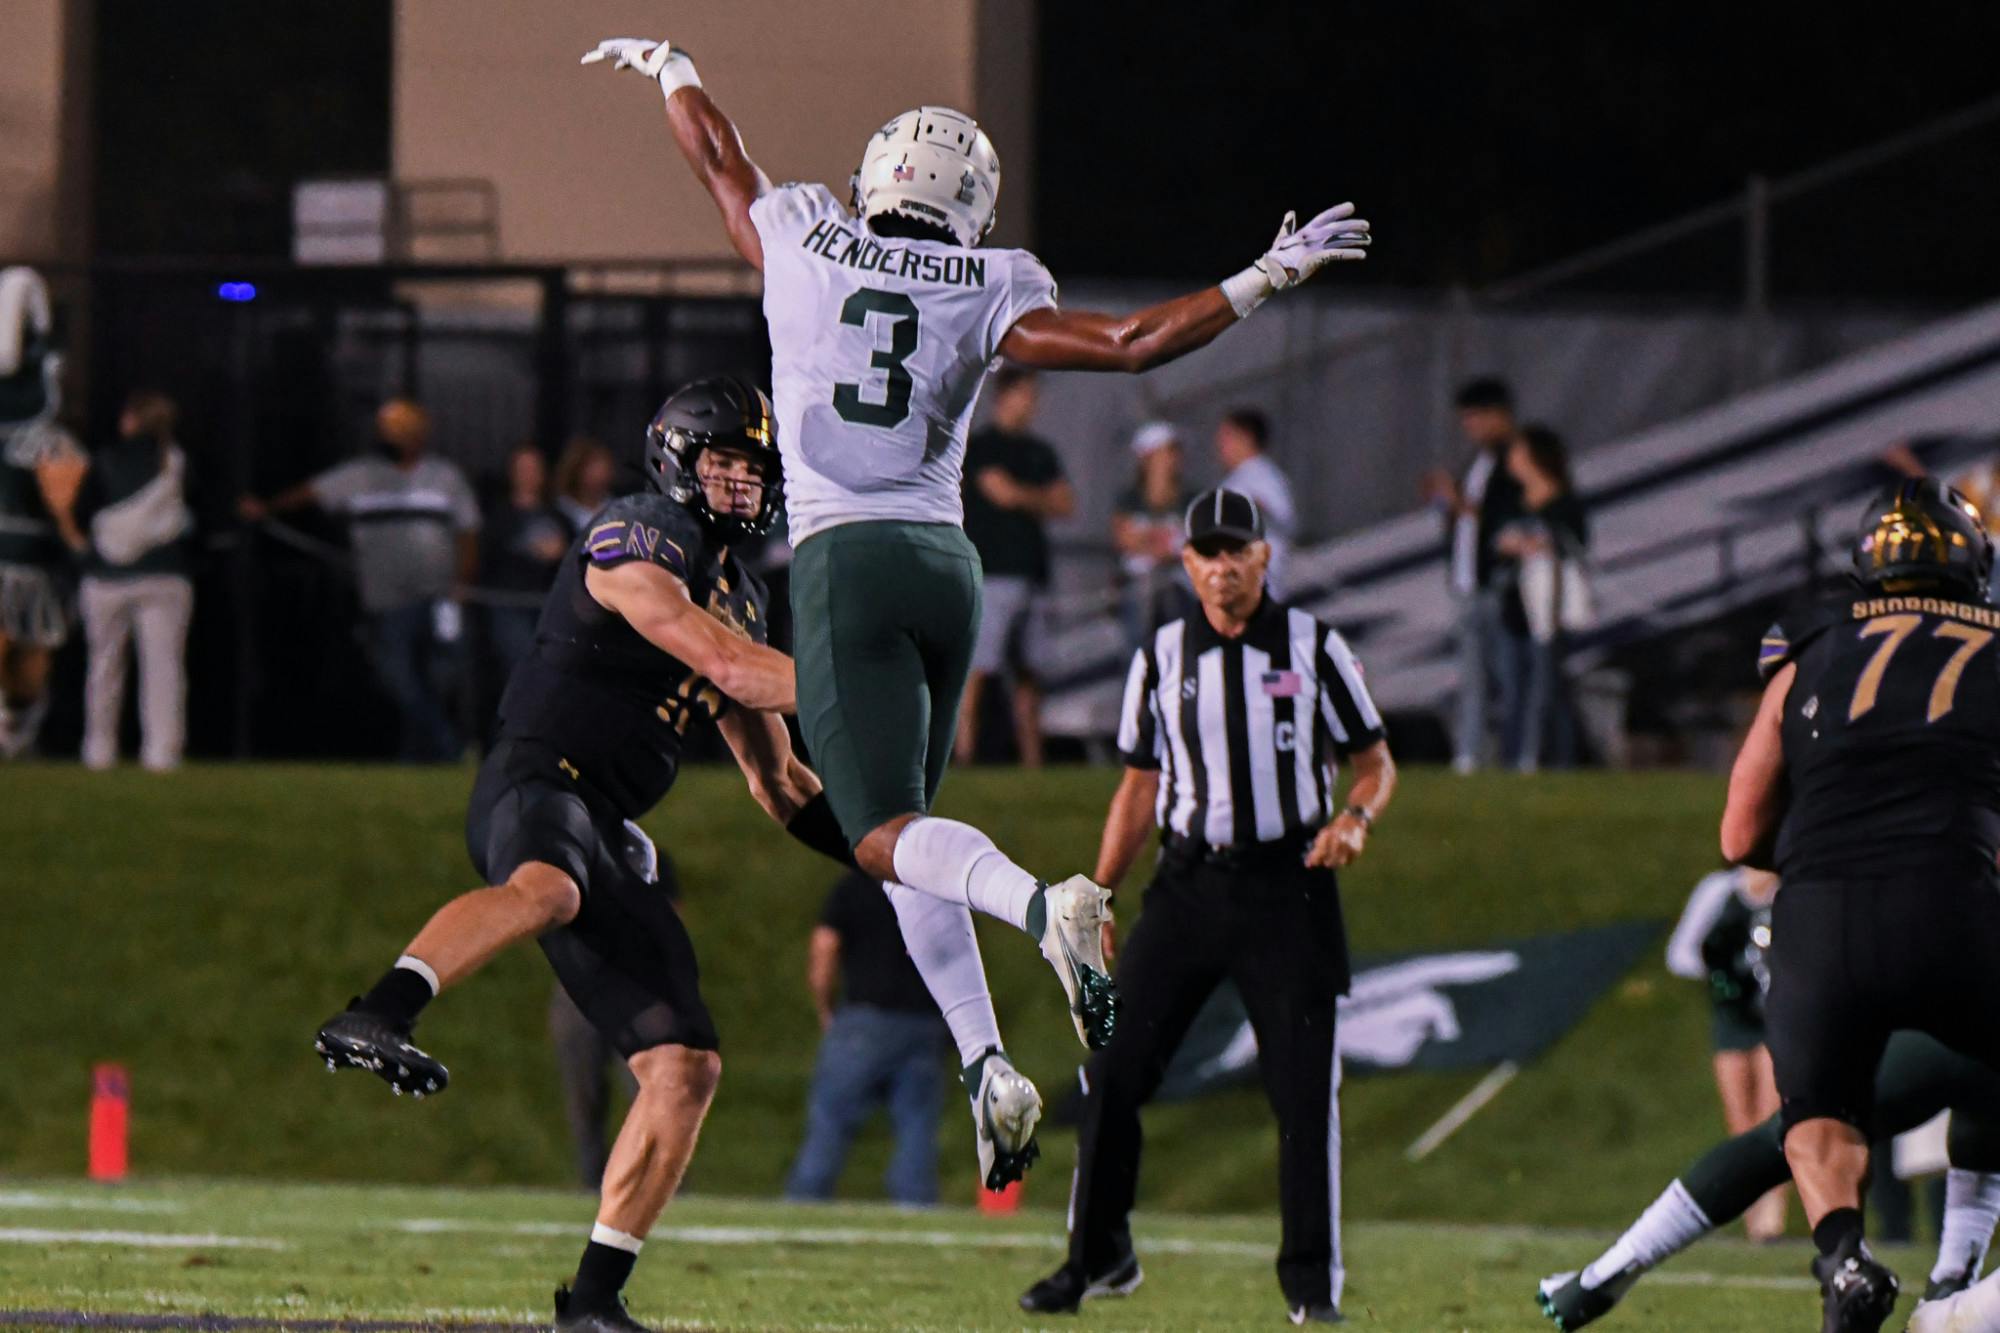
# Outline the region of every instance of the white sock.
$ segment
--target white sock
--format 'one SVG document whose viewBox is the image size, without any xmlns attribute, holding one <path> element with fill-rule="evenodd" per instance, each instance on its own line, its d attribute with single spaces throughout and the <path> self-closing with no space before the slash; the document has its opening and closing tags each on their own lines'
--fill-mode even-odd
<svg viewBox="0 0 2000 1333">
<path fill-rule="evenodd" d="M 935 817 L 921 817 L 903 828 L 892 855 L 897 878 L 902 884 L 941 899 L 987 913 L 1025 930 L 1028 906 L 1040 887 L 1034 878 L 1003 855 L 987 835 L 968 824 Z"/>
<path fill-rule="evenodd" d="M 983 1052 L 1002 1044 L 970 911 L 964 904 L 945 901 L 890 881 L 882 885 L 895 911 L 908 954 L 943 1015 L 957 1047 L 962 1067 L 971 1065 Z"/>
<path fill-rule="evenodd" d="M 1712 1224 L 1678 1178 L 1605 1253 L 1583 1270 L 1580 1281 L 1585 1288 L 1595 1288 L 1630 1271 L 1644 1272 L 1677 1253 L 1713 1229 Z"/>
<path fill-rule="evenodd" d="M 434 997 L 440 992 L 441 987 L 439 978 L 434 969 L 420 959 L 406 954 L 396 960 L 395 967 L 415 972 L 427 983 Z"/>
<path fill-rule="evenodd" d="M 641 1250 L 644 1242 L 643 1238 L 634 1236 L 601 1223 L 593 1225 L 590 1237 L 591 1242 L 622 1250 L 637 1255 Z"/>
<path fill-rule="evenodd" d="M 1953 1168 L 1947 1175 L 1946 1204 L 1937 1258 L 1930 1276 L 1934 1281 L 1970 1273 L 1975 1278 L 1981 1271 L 1996 1223 L 2000 1221 L 2000 1175 L 1980 1173 Z"/>
</svg>

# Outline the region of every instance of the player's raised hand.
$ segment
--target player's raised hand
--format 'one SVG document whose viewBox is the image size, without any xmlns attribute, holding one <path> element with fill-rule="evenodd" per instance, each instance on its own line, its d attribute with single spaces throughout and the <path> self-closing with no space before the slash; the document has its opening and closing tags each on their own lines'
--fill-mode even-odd
<svg viewBox="0 0 2000 1333">
<path fill-rule="evenodd" d="M 1369 222 L 1354 216 L 1354 204 L 1344 202 L 1320 213 L 1302 228 L 1298 226 L 1295 212 L 1288 212 L 1269 251 L 1258 261 L 1275 290 L 1283 290 L 1305 281 L 1329 262 L 1365 259 L 1371 239 Z"/>
<path fill-rule="evenodd" d="M 1368 221 L 1354 216 L 1354 204 L 1342 203 L 1322 212 L 1300 227 L 1295 212 L 1288 212 L 1269 250 L 1248 268 L 1221 283 L 1221 288 L 1237 318 L 1245 318 L 1271 295 L 1306 282 L 1323 267 L 1333 262 L 1365 259 L 1372 237 Z"/>
<path fill-rule="evenodd" d="M 659 82 L 664 94 L 670 96 L 681 87 L 701 87 L 701 82 L 689 54 L 664 40 L 625 38 L 604 39 L 591 51 L 584 54 L 580 63 L 586 65 L 611 60 L 614 70 L 631 69 Z"/>
</svg>

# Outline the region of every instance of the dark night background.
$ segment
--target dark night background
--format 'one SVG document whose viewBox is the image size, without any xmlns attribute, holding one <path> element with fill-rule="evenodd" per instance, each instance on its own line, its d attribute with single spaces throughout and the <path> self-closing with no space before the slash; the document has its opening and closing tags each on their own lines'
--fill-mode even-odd
<svg viewBox="0 0 2000 1333">
<path fill-rule="evenodd" d="M 1575 5 L 1503 3 L 1158 5 L 1121 2 L 1041 5 L 1037 248 L 1060 273 L 1172 278 L 1213 275 L 1263 244 L 1285 208 L 1358 199 L 1382 238 L 1360 281 L 1399 288 L 1492 282 L 1734 193 L 1752 170 L 1781 176 L 2000 93 L 2000 5 Z M 387 0 L 301 5 L 104 0 L 98 31 L 97 122 L 100 158 L 99 251 L 106 254 L 283 253 L 290 182 L 301 175 L 387 170 L 392 20 Z M 1774 221 L 1775 294 L 1957 301 L 2000 288 L 2000 262 L 1980 239 L 2000 203 L 2000 131 L 1991 127 L 1779 207 Z M 1739 242 L 1728 227 L 1595 281 L 1601 288 L 1727 294 L 1740 279 Z"/>
</svg>

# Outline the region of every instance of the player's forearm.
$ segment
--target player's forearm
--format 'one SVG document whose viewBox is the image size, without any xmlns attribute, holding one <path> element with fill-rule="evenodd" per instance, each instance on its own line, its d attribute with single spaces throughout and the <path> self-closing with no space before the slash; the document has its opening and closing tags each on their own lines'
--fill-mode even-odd
<svg viewBox="0 0 2000 1333">
<path fill-rule="evenodd" d="M 1141 373 L 1203 347 L 1238 319 L 1219 286 L 1180 296 L 1124 317 L 1091 312 L 1034 311 L 1018 320 L 1001 343 L 1001 353 L 1017 364 L 1043 369 Z"/>
<path fill-rule="evenodd" d="M 724 694 L 740 706 L 759 711 L 790 713 L 796 710 L 796 678 L 792 658 L 760 644 L 732 637 L 718 644 L 706 665 L 698 668 Z"/>
<path fill-rule="evenodd" d="M 749 205 L 769 188 L 769 180 L 748 156 L 736 127 L 701 87 L 690 86 L 677 89 L 666 101 L 666 118 L 679 150 L 718 208 L 734 245 L 754 267 L 762 267 L 761 241 L 748 215 Z"/>
<path fill-rule="evenodd" d="M 1136 781 L 1128 777 L 1114 795 L 1107 817 L 1093 878 L 1096 883 L 1113 889 L 1122 882 L 1152 833 L 1154 796 L 1157 791 L 1157 778 L 1155 774 L 1151 782 Z"/>
</svg>

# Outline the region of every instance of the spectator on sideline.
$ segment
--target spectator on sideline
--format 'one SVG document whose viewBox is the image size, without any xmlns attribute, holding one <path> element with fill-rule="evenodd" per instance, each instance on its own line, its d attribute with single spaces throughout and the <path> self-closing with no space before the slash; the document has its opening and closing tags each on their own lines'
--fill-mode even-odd
<svg viewBox="0 0 2000 1333">
<path fill-rule="evenodd" d="M 1496 548 L 1513 562 L 1526 652 L 1526 676 L 1514 763 L 1520 772 L 1535 772 L 1545 754 L 1551 767 L 1566 768 L 1576 763 L 1576 727 L 1573 703 L 1565 667 L 1568 631 L 1590 618 L 1589 587 L 1584 568 L 1588 542 L 1587 513 L 1573 486 L 1567 449 L 1560 437 L 1546 426 L 1532 425 L 1523 428 L 1506 455 L 1507 471 L 1521 488 L 1521 514 L 1500 532 Z"/>
<path fill-rule="evenodd" d="M 1271 426 L 1265 413 L 1253 407 L 1239 406 L 1226 412 L 1215 434 L 1215 451 L 1226 473 L 1217 486 L 1250 497 L 1262 511 L 1270 559 L 1265 581 L 1273 597 L 1284 597 L 1288 591 L 1284 582 L 1286 561 L 1296 532 L 1296 510 L 1289 480 L 1267 453 Z"/>
<path fill-rule="evenodd" d="M 1711 1007 L 1712 1067 L 1729 1133 L 1743 1134 L 1778 1112 L 1780 1102 L 1765 1037 L 1763 993 L 1768 977 L 1762 955 L 1768 946 L 1770 910 L 1779 883 L 1775 873 L 1737 866 L 1708 874 L 1695 887 L 1667 946 L 1666 963 L 1672 975 L 1706 984 Z M 1786 1188 L 1780 1187 L 1763 1196 L 1744 1213 L 1744 1226 L 1751 1240 L 1762 1242 L 1778 1239 L 1785 1231 Z"/>
<path fill-rule="evenodd" d="M 993 375 L 994 408 L 988 426 L 969 437 L 964 466 L 964 531 L 979 553 L 984 570 L 982 615 L 961 707 L 956 749 L 957 762 L 970 764 L 976 755 L 981 701 L 986 681 L 997 673 L 1010 675 L 1015 736 L 1020 763 L 1033 769 L 1042 763 L 1041 690 L 1036 675 L 1045 639 L 1046 591 L 1050 574 L 1049 544 L 1044 527 L 1047 520 L 1072 515 L 1076 497 L 1053 446 L 1029 432 L 1038 404 L 1038 387 L 1032 372 L 1005 366 Z"/>
<path fill-rule="evenodd" d="M 461 600 L 478 567 L 479 508 L 471 486 L 456 464 L 426 455 L 430 430 L 428 414 L 412 400 L 397 398 L 383 404 L 376 416 L 377 447 L 367 455 L 336 466 L 266 501 L 246 496 L 239 503 L 239 514 L 250 522 L 315 504 L 348 518 L 374 670 L 401 715 L 400 759 L 411 762 L 445 762 L 461 754 L 462 742 L 445 703 L 462 629 Z"/>
<path fill-rule="evenodd" d="M 1467 382 L 1456 395 L 1460 432 L 1475 449 L 1470 462 L 1458 480 L 1439 468 L 1426 476 L 1426 495 L 1447 517 L 1450 588 L 1458 604 L 1459 702 L 1453 767 L 1462 774 L 1476 770 L 1485 759 L 1490 705 L 1496 695 L 1500 706 L 1503 755 L 1517 755 L 1524 652 L 1522 637 L 1510 628 L 1506 612 L 1511 570 L 1496 544 L 1500 531 L 1520 513 L 1520 486 L 1503 464 L 1516 433 L 1512 391 L 1498 378 L 1484 377 Z"/>
<path fill-rule="evenodd" d="M 581 532 L 589 520 L 611 497 L 615 482 L 616 466 L 612 453 L 602 442 L 590 437 L 579 436 L 570 440 L 559 457 L 555 471 L 556 503 L 574 531 Z"/>
<path fill-rule="evenodd" d="M 549 497 L 547 465 L 540 450 L 532 443 L 522 443 L 509 452 L 507 467 L 508 496 L 487 515 L 481 587 L 511 597 L 487 607 L 485 618 L 496 669 L 502 682 L 532 646 L 540 607 L 575 530 Z"/>
<path fill-rule="evenodd" d="M 835 883 L 811 936 L 806 977 L 823 1033 L 809 1096 L 806 1133 L 785 1187 L 786 1198 L 821 1201 L 832 1197 L 854 1135 L 878 1105 L 886 1107 L 895 1143 L 883 1185 L 890 1198 L 903 1205 L 926 1206 L 937 1202 L 937 1136 L 945 1083 L 946 1031 L 935 1004 L 905 949 L 895 913 L 879 882 L 855 871 Z"/>
<path fill-rule="evenodd" d="M 185 743 L 186 689 L 185 652 L 193 601 L 189 539 L 193 520 L 186 498 L 187 459 L 174 438 L 178 407 L 164 394 L 142 391 L 130 394 L 119 417 L 117 439 L 92 455 L 79 495 L 79 515 L 85 519 L 89 540 L 79 598 L 88 649 L 82 760 L 86 767 L 105 770 L 117 762 L 130 647 L 136 642 L 140 684 L 141 765 L 153 772 L 169 771 L 180 764 Z"/>
<path fill-rule="evenodd" d="M 1192 601 L 1179 558 L 1185 507 L 1189 498 L 1183 475 L 1183 452 L 1178 430 L 1168 422 L 1152 421 L 1140 426 L 1129 446 L 1137 460 L 1134 482 L 1116 497 L 1111 523 L 1113 542 L 1120 556 L 1124 584 L 1121 608 L 1129 649 L 1135 649 L 1157 625 L 1184 614 Z"/>
</svg>

